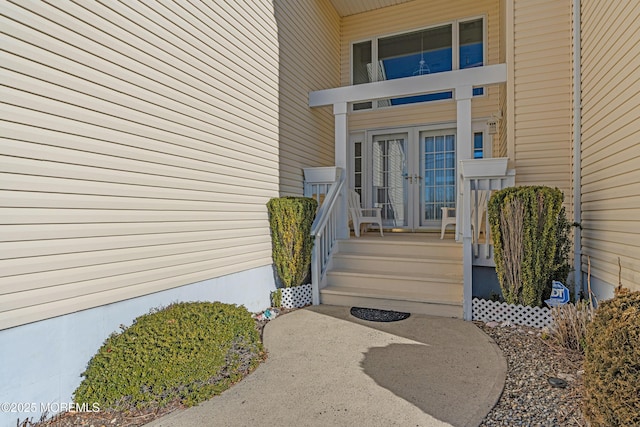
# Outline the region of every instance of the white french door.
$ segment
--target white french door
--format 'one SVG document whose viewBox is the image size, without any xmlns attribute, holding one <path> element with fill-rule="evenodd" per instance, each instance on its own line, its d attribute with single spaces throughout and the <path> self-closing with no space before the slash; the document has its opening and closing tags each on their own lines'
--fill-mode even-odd
<svg viewBox="0 0 640 427">
<path fill-rule="evenodd" d="M 390 132 L 370 132 L 366 141 L 366 151 L 356 145 L 355 153 L 367 154 L 355 159 L 356 189 L 360 188 L 364 205 L 381 207 L 384 227 L 410 230 L 440 228 L 441 207 L 455 207 L 456 184 L 455 175 L 455 130 L 432 130 L 422 131 L 416 128 Z"/>
<path fill-rule="evenodd" d="M 448 207 L 455 208 L 456 204 L 456 141 L 455 130 L 437 130 L 420 132 L 420 173 L 421 177 L 420 200 L 420 225 L 424 227 L 439 228 L 442 216 L 442 207 Z"/>
<path fill-rule="evenodd" d="M 376 135 L 372 136 L 370 147 L 371 159 L 371 198 L 374 206 L 382 208 L 383 226 L 397 228 L 405 228 L 410 226 L 409 212 L 412 202 L 409 194 L 410 190 L 407 179 L 410 167 L 410 158 L 412 157 L 408 151 L 410 147 L 408 133 L 396 133 L 398 134 Z"/>
</svg>

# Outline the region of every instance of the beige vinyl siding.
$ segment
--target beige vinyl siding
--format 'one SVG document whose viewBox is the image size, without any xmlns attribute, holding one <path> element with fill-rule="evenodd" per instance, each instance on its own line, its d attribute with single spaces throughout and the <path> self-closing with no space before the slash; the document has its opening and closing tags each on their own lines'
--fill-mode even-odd
<svg viewBox="0 0 640 427">
<path fill-rule="evenodd" d="M 333 70 L 333 85 L 338 84 L 338 19 L 326 1 L 301 5 L 293 1 L 274 4 L 270 1 L 237 2 L 83 3 L 1 2 L 2 50 L 0 65 L 2 116 L 0 140 L 0 329 L 272 264 L 266 202 L 280 193 L 282 176 L 292 175 L 284 189 L 301 189 L 300 172 L 292 173 L 290 168 L 319 159 L 331 164 L 333 149 L 310 147 L 333 133 L 331 113 L 307 111 L 307 86 L 320 89 Z M 316 48 L 304 56 L 305 69 L 296 71 L 300 76 L 313 67 L 316 75 L 293 82 L 282 76 L 282 57 L 288 66 L 299 60 L 292 39 L 309 48 L 320 36 L 308 34 L 309 27 L 334 41 L 335 59 L 331 62 L 331 49 Z M 299 18 L 299 25 L 282 29 Z"/>
<path fill-rule="evenodd" d="M 339 86 L 339 65 L 340 19 L 329 0 L 318 0 L 301 2 L 294 0 L 274 2 L 276 20 L 278 25 L 278 41 L 280 49 L 279 76 L 279 122 L 280 144 L 279 158 L 280 164 L 280 193 L 284 195 L 302 195 L 303 187 L 302 168 L 307 167 L 334 165 L 334 117 L 331 107 L 310 109 L 308 105 L 308 92 Z"/>
<path fill-rule="evenodd" d="M 513 62 L 514 89 L 513 122 L 508 125 L 513 127 L 515 153 L 508 153 L 515 161 L 517 185 L 546 185 L 559 188 L 564 192 L 569 218 L 571 213 L 572 93 L 572 77 L 571 2 L 552 0 L 521 0 L 514 2 Z"/>
<path fill-rule="evenodd" d="M 493 157 L 508 157 L 508 151 L 507 142 L 508 138 L 507 101 L 507 84 L 501 84 L 499 87 L 499 101 L 498 99 L 499 110 L 498 135 L 493 140 Z M 498 29 L 499 39 L 499 54 L 498 58 L 499 63 L 507 63 L 507 0 L 500 0 L 499 5 L 500 13 Z"/>
<path fill-rule="evenodd" d="M 618 284 L 618 258 L 621 266 L 620 279 L 625 287 L 640 291 L 640 31 L 640 5 L 636 2 L 621 2 L 605 3 L 593 0 L 583 0 L 582 5 L 582 234 L 583 271 L 586 271 L 587 256 L 591 261 L 591 273 L 594 278 L 614 286 Z"/>
<path fill-rule="evenodd" d="M 341 84 L 345 86 L 350 84 L 350 55 L 351 43 L 364 40 L 372 37 L 417 29 L 448 22 L 457 19 L 485 16 L 487 32 L 487 64 L 499 64 L 499 46 L 500 0 L 467 0 L 454 2 L 443 0 L 416 0 L 407 3 L 350 16 L 343 18 L 343 34 L 341 46 Z M 375 128 L 392 127 L 443 122 L 456 122 L 456 105 L 454 99 L 421 104 L 383 108 L 371 112 L 363 111 L 352 112 L 349 116 L 349 126 L 351 131 Z M 499 112 L 498 98 L 499 87 L 495 85 L 484 89 L 486 95 L 472 99 L 472 114 L 474 118 L 488 117 Z"/>
</svg>

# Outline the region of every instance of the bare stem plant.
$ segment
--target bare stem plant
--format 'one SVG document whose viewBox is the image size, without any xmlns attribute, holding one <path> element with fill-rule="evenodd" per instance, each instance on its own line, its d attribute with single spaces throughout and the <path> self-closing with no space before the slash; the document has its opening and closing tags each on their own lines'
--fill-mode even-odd
<svg viewBox="0 0 640 427">
<path fill-rule="evenodd" d="M 506 268 L 504 277 L 506 284 L 506 291 L 513 300 L 520 300 L 522 288 L 522 273 L 521 268 L 524 227 L 524 204 L 520 199 L 514 198 L 506 205 L 504 210 L 500 214 L 500 220 L 503 233 L 504 251 L 503 249 L 504 264 Z M 505 299 L 509 300 L 509 296 L 505 295 Z"/>
<path fill-rule="evenodd" d="M 577 302 L 576 304 L 570 303 L 552 308 L 553 326 L 551 332 L 551 342 L 564 348 L 576 351 L 584 354 L 587 327 L 594 317 L 594 312 L 593 297 L 590 284 L 591 268 L 590 257 L 588 257 L 588 273 L 587 277 L 588 289 L 588 298 Z"/>
</svg>

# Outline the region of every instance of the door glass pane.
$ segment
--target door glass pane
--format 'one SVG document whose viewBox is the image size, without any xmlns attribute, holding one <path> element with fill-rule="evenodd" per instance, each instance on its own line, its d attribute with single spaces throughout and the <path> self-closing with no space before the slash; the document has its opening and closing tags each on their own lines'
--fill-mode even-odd
<svg viewBox="0 0 640 427">
<path fill-rule="evenodd" d="M 381 136 L 374 139 L 372 151 L 373 197 L 374 205 L 382 208 L 383 226 L 407 226 L 407 183 L 406 138 L 393 138 Z"/>
<path fill-rule="evenodd" d="M 441 207 L 450 207 L 455 208 L 456 199 L 455 180 L 455 135 L 444 133 L 439 135 L 429 135 L 423 137 L 422 144 L 424 162 L 421 166 L 424 185 L 421 192 L 422 218 L 422 226 L 426 223 L 440 220 L 442 216 Z"/>
<path fill-rule="evenodd" d="M 441 26 L 385 38 L 378 39 L 379 80 L 387 80 L 448 71 L 452 71 L 452 24 Z M 452 98 L 452 91 L 378 101 L 378 106 L 398 105 Z"/>
</svg>

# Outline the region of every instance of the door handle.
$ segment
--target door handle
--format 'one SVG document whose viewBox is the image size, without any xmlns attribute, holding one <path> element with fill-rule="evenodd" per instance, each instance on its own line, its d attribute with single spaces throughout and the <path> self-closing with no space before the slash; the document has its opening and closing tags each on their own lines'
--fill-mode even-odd
<svg viewBox="0 0 640 427">
<path fill-rule="evenodd" d="M 403 173 L 403 177 L 409 181 L 409 184 L 413 184 L 413 182 L 414 176 L 411 176 L 405 173 L 404 175 Z"/>
</svg>

